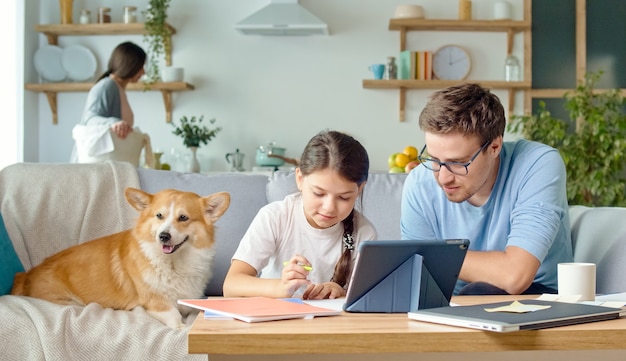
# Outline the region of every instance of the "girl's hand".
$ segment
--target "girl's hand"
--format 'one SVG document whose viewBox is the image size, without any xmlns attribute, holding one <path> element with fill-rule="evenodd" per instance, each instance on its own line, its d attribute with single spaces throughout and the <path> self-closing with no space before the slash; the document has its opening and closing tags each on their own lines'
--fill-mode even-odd
<svg viewBox="0 0 626 361">
<path fill-rule="evenodd" d="M 347 292 L 338 284 L 334 282 L 326 282 L 321 284 L 310 284 L 305 291 L 302 297 L 304 299 L 314 300 L 327 299 L 334 299 L 344 297 Z"/>
<path fill-rule="evenodd" d="M 300 255 L 296 255 L 286 262 L 282 271 L 280 284 L 286 297 L 291 297 L 300 287 L 310 285 L 311 282 L 307 279 L 309 272 L 305 267 L 306 266 L 311 267 L 310 262 L 304 257 Z"/>
<path fill-rule="evenodd" d="M 110 127 L 113 131 L 119 138 L 124 139 L 126 138 L 128 134 L 132 131 L 132 127 L 126 122 L 122 120 L 117 122 L 116 122 Z"/>
</svg>

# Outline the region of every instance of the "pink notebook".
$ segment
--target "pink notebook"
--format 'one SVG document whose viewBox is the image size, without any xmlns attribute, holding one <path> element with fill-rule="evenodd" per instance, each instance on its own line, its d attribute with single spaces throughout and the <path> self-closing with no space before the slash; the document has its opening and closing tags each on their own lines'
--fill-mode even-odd
<svg viewBox="0 0 626 361">
<path fill-rule="evenodd" d="M 246 298 L 226 298 L 204 299 L 184 299 L 178 300 L 179 304 L 207 311 L 247 322 L 259 322 L 288 319 L 301 318 L 312 318 L 316 316 L 328 316 L 339 315 L 342 311 L 319 307 L 300 302 L 294 302 L 291 300 L 277 299 L 265 297 L 250 297 Z"/>
</svg>

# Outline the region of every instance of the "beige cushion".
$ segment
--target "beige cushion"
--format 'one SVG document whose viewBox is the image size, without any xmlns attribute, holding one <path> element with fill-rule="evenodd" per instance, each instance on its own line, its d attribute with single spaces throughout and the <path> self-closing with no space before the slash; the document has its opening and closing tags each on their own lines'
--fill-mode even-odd
<svg viewBox="0 0 626 361">
<path fill-rule="evenodd" d="M 574 251 L 574 261 L 579 262 L 589 262 L 597 264 L 596 276 L 597 280 L 596 287 L 597 293 L 611 293 L 626 292 L 626 263 L 624 259 L 626 255 L 626 208 L 620 207 L 588 207 L 575 205 L 570 207 L 569 213 Z"/>
</svg>

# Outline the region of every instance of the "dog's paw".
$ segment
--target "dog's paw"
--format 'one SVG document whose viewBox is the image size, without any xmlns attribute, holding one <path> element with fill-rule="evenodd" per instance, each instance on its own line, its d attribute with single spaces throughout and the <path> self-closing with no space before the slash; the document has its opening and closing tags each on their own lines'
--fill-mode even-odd
<svg viewBox="0 0 626 361">
<path fill-rule="evenodd" d="M 183 323 L 187 326 L 191 326 L 194 322 L 197 317 L 197 315 L 196 313 L 192 313 L 183 318 Z"/>
<path fill-rule="evenodd" d="M 176 308 L 172 308 L 167 311 L 155 311 L 147 310 L 148 314 L 160 321 L 164 324 L 172 328 L 177 329 L 182 325 L 183 327 L 185 326 L 182 321 L 182 317 Z"/>
</svg>

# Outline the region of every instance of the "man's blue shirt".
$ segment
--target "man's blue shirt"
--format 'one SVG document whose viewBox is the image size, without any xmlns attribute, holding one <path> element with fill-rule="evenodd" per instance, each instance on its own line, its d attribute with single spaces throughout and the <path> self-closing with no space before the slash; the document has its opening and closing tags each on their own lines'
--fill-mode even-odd
<svg viewBox="0 0 626 361">
<path fill-rule="evenodd" d="M 514 142 L 503 142 L 498 175 L 488 200 L 484 205 L 477 207 L 466 201 L 459 203 L 449 201 L 430 170 L 420 165 L 411 172 L 404 183 L 402 202 L 401 223 L 402 238 L 419 240 L 465 238 L 470 239 L 470 251 L 503 251 L 508 246 L 516 246 L 525 250 L 542 262 L 533 281 L 557 290 L 557 264 L 561 262 L 571 262 L 573 258 L 566 191 L 566 171 L 561 157 L 556 149 L 536 142 L 519 140 Z M 466 283 L 459 280 L 455 289 L 456 294 Z"/>
</svg>

